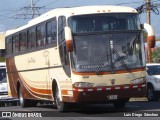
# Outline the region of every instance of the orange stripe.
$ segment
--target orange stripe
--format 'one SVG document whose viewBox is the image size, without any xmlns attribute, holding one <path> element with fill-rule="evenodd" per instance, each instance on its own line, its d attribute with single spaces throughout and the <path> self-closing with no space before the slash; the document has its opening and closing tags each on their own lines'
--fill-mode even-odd
<svg viewBox="0 0 160 120">
<path fill-rule="evenodd" d="M 24 81 L 26 80 L 23 80 L 23 82 L 32 92 L 36 92 L 40 94 L 51 94 L 52 93 L 51 90 L 45 89 L 41 89 L 32 87 L 28 84 Z M 22 79 L 21 78 L 21 80 L 22 80 Z"/>
<path fill-rule="evenodd" d="M 99 72 L 98 74 L 95 72 L 77 72 L 73 71 L 72 70 L 73 74 L 78 75 L 102 75 L 111 74 L 111 72 Z M 130 71 L 124 70 L 115 71 L 114 74 L 128 73 L 136 72 L 140 71 L 144 71 L 146 69 L 144 68 L 138 68 L 140 69 L 128 70 Z"/>
<path fill-rule="evenodd" d="M 64 95 L 68 95 L 68 90 L 61 90 L 61 94 Z"/>
</svg>

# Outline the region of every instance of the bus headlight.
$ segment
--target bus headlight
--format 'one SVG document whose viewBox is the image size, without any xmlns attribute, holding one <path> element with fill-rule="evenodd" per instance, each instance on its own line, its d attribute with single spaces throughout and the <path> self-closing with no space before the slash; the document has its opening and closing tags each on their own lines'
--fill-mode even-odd
<svg viewBox="0 0 160 120">
<path fill-rule="evenodd" d="M 154 78 L 155 82 L 158 84 L 160 84 L 160 79 L 158 78 Z"/>
<path fill-rule="evenodd" d="M 147 80 L 144 78 L 138 78 L 140 79 L 136 79 L 129 81 L 133 84 L 138 84 L 143 83 Z"/>
<path fill-rule="evenodd" d="M 75 82 L 73 85 L 74 87 L 79 88 L 89 88 L 94 86 L 95 84 L 94 83 L 82 82 Z"/>
</svg>

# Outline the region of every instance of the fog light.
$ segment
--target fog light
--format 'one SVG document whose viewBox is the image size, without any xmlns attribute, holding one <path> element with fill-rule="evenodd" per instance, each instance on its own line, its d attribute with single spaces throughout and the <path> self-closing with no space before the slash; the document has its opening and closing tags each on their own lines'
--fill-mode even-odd
<svg viewBox="0 0 160 120">
<path fill-rule="evenodd" d="M 130 82 L 133 84 L 138 84 L 143 83 L 147 80 L 144 78 L 138 78 L 140 79 L 131 80 Z"/>
</svg>

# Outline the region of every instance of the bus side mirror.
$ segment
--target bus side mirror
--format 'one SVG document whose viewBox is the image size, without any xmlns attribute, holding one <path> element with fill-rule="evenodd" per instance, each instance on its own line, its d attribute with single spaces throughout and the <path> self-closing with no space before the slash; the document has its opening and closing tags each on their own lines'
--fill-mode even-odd
<svg viewBox="0 0 160 120">
<path fill-rule="evenodd" d="M 155 47 L 155 36 L 152 26 L 146 23 L 144 23 L 144 29 L 147 31 L 148 35 L 147 39 L 148 47 L 153 48 Z"/>
<path fill-rule="evenodd" d="M 66 47 L 68 52 L 72 52 L 73 50 L 73 42 L 72 33 L 70 28 L 66 26 L 64 29 L 65 35 Z"/>
</svg>

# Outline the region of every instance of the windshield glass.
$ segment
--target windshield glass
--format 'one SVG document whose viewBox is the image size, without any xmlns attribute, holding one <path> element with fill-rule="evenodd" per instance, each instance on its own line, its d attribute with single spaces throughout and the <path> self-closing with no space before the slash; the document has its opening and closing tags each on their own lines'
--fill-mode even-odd
<svg viewBox="0 0 160 120">
<path fill-rule="evenodd" d="M 109 33 L 105 32 L 107 33 L 87 34 L 78 34 L 74 35 L 73 40 L 74 38 L 74 51 L 72 55 L 73 59 L 73 66 L 76 71 L 97 71 L 97 72 L 101 71 L 105 71 L 126 70 L 133 69 L 137 68 L 144 67 L 145 59 L 144 55 L 141 53 L 144 53 L 143 49 L 140 48 L 144 48 L 140 40 L 141 37 L 140 32 L 130 32 L 132 33 L 124 32 L 119 32 Z"/>
<path fill-rule="evenodd" d="M 4 68 L 0 68 L 0 83 L 6 82 L 6 78 L 5 80 L 6 76 L 6 69 Z"/>
<path fill-rule="evenodd" d="M 69 18 L 69 25 L 71 28 L 73 33 L 80 33 L 93 32 L 100 31 L 117 30 L 135 30 L 139 29 L 139 19 L 137 14 L 133 13 L 108 13 L 106 14 L 102 14 L 88 15 L 74 16 Z"/>
<path fill-rule="evenodd" d="M 156 65 L 158 66 L 155 65 L 153 66 L 147 66 L 147 71 L 148 75 L 160 75 L 160 65 Z"/>
<path fill-rule="evenodd" d="M 68 19 L 68 23 L 70 28 L 71 28 L 73 35 L 74 50 L 71 55 L 72 55 L 72 67 L 77 71 L 97 71 L 95 72 L 104 71 L 109 71 L 113 72 L 117 70 L 127 70 L 144 67 L 145 66 L 144 43 L 143 45 L 142 33 L 140 30 L 139 26 L 140 26 L 139 22 L 138 15 L 134 13 L 108 13 L 106 14 L 85 15 L 73 16 L 69 18 Z"/>
</svg>

